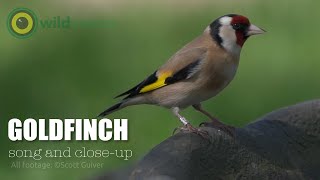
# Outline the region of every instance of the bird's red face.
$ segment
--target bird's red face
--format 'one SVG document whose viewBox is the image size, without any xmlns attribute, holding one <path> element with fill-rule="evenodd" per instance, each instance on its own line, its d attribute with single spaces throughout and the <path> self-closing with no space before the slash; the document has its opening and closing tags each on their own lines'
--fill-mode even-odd
<svg viewBox="0 0 320 180">
<path fill-rule="evenodd" d="M 249 19 L 246 17 L 241 15 L 229 14 L 231 15 L 226 15 L 221 17 L 216 20 L 211 24 L 210 25 L 211 35 L 216 42 L 221 46 L 227 50 L 230 51 L 234 53 L 240 53 L 241 48 L 244 44 L 247 39 L 252 35 L 261 34 L 265 32 L 265 31 L 250 23 Z"/>
<path fill-rule="evenodd" d="M 249 27 L 250 27 L 250 23 L 249 19 L 243 16 L 239 15 L 232 17 L 230 24 L 232 27 L 234 29 L 237 40 L 237 44 L 242 47 L 244 43 L 249 36 L 246 35 L 246 32 Z"/>
</svg>

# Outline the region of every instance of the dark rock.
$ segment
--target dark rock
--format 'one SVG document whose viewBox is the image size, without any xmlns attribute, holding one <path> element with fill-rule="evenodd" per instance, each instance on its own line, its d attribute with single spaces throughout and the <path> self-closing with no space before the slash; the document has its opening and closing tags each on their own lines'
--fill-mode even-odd
<svg viewBox="0 0 320 180">
<path fill-rule="evenodd" d="M 152 149 L 138 164 L 131 173 L 130 179 L 150 179 L 155 180 L 159 179 L 170 180 L 199 180 L 197 179 L 232 180 L 256 179 L 263 180 L 315 180 L 320 179 L 320 100 L 315 100 L 280 109 L 268 114 L 257 121 L 248 125 L 243 128 L 237 128 L 234 139 L 223 132 L 213 128 L 202 128 L 209 132 L 210 136 L 209 141 L 195 134 L 189 133 L 179 133 L 169 138 Z"/>
</svg>

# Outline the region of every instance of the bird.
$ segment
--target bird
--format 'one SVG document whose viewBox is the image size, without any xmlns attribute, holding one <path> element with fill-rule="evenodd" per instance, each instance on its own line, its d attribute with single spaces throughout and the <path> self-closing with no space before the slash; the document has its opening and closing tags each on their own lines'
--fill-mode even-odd
<svg viewBox="0 0 320 180">
<path fill-rule="evenodd" d="M 182 130 L 202 135 L 204 134 L 200 128 L 193 127 L 185 117 L 181 115 L 181 110 L 191 106 L 197 111 L 205 115 L 211 119 L 211 125 L 232 134 L 232 126 L 226 125 L 202 108 L 201 103 L 219 94 L 234 78 L 239 65 L 240 53 L 243 46 L 247 39 L 251 36 L 266 33 L 263 29 L 251 24 L 248 18 L 242 15 L 234 14 L 228 14 L 220 17 L 215 20 L 206 27 L 203 33 L 187 44 L 180 49 L 161 66 L 149 76 L 132 88 L 118 95 L 114 98 L 125 97 L 121 100 L 98 115 L 98 117 L 102 118 L 114 112 L 129 106 L 144 104 L 155 105 L 169 109 L 180 120 L 183 125 Z"/>
</svg>

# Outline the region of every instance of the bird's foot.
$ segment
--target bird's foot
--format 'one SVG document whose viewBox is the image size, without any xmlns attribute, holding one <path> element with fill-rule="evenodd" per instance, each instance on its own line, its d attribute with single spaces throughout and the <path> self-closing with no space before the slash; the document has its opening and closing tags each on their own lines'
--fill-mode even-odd
<svg viewBox="0 0 320 180">
<path fill-rule="evenodd" d="M 179 130 L 181 132 L 189 132 L 194 133 L 206 139 L 209 139 L 209 133 L 207 131 L 197 128 L 193 127 L 190 123 L 188 123 L 182 127 L 178 128 L 175 128 L 174 133 L 173 131 L 173 135 L 176 131 L 177 130 Z"/>
<path fill-rule="evenodd" d="M 209 122 L 203 122 L 198 126 L 202 127 L 200 126 L 215 128 L 219 130 L 223 131 L 228 134 L 232 137 L 234 138 L 235 136 L 235 127 L 227 125 L 216 119 L 213 119 Z"/>
</svg>

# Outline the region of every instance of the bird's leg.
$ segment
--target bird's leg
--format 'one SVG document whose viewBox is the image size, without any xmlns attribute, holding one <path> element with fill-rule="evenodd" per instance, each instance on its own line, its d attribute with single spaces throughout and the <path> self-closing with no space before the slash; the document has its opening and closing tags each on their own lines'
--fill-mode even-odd
<svg viewBox="0 0 320 180">
<path fill-rule="evenodd" d="M 179 107 L 173 107 L 172 110 L 173 114 L 177 117 L 178 117 L 181 122 L 183 123 L 184 127 L 181 127 L 180 130 L 185 131 L 191 132 L 199 135 L 205 138 L 208 138 L 208 134 L 207 132 L 200 129 L 194 127 L 188 122 L 186 118 L 180 115 L 179 112 L 180 111 Z M 174 131 L 175 132 L 176 128 Z"/>
<path fill-rule="evenodd" d="M 235 128 L 231 126 L 227 125 L 223 123 L 206 111 L 202 108 L 201 104 L 196 104 L 192 106 L 195 107 L 193 108 L 202 113 L 211 119 L 211 122 L 204 122 L 200 124 L 200 126 L 203 125 L 207 127 L 211 127 L 220 129 L 227 133 L 233 137 L 234 137 L 235 132 Z"/>
<path fill-rule="evenodd" d="M 190 124 L 187 120 L 187 119 L 180 115 L 179 112 L 180 111 L 179 107 L 176 107 L 172 108 L 172 113 L 173 111 L 174 115 L 178 117 L 179 119 L 183 124 L 184 125 Z"/>
</svg>

